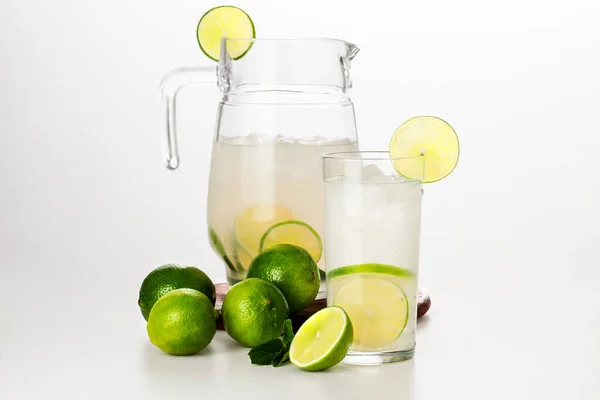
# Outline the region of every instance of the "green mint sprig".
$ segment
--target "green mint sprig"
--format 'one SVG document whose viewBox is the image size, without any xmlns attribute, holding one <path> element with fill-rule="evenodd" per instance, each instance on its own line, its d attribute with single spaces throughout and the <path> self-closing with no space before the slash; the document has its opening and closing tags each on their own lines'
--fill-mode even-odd
<svg viewBox="0 0 600 400">
<path fill-rule="evenodd" d="M 259 365 L 271 365 L 275 367 L 279 367 L 289 361 L 289 351 L 294 335 L 292 327 L 291 320 L 287 319 L 284 323 L 282 337 L 272 339 L 251 349 L 248 354 L 252 364 Z"/>
</svg>

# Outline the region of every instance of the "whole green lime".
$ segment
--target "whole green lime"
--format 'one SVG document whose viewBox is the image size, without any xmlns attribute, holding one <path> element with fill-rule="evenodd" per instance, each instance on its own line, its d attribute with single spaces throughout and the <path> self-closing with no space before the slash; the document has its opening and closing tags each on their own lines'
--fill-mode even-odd
<svg viewBox="0 0 600 400">
<path fill-rule="evenodd" d="M 159 299 L 151 310 L 148 320 L 147 329 L 150 341 L 161 350 L 172 355 L 189 355 L 197 353 L 206 347 L 213 339 L 217 330 L 216 318 L 218 314 L 207 296 L 197 290 L 184 288 L 171 291 Z"/>
<path fill-rule="evenodd" d="M 185 288 L 194 289 L 206 295 L 214 306 L 216 299 L 216 293 L 215 286 L 208 276 L 201 270 L 193 266 L 184 266 L 177 264 L 167 264 L 155 269 L 147 275 L 142 284 L 139 293 L 138 304 L 144 318 L 148 320 L 149 315 L 152 308 L 159 299 L 166 294 L 176 289 Z"/>
<path fill-rule="evenodd" d="M 267 249 L 256 257 L 249 266 L 247 276 L 262 279 L 271 282 L 282 291 L 289 305 L 290 313 L 299 312 L 313 302 L 317 295 L 320 285 L 319 269 L 310 254 L 303 248 L 288 244 L 282 244 Z"/>
<path fill-rule="evenodd" d="M 235 284 L 226 294 L 222 308 L 222 318 L 226 332 L 235 340 L 244 346 L 249 347 L 256 346 L 281 335 L 283 329 L 283 325 L 289 314 L 289 310 L 285 297 L 277 287 L 266 281 L 254 278 L 250 278 Z"/>
</svg>

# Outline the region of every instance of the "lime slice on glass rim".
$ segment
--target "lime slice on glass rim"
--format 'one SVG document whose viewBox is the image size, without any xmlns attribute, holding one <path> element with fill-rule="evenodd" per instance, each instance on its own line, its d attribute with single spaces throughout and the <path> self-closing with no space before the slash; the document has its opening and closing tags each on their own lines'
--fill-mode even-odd
<svg viewBox="0 0 600 400">
<path fill-rule="evenodd" d="M 419 116 L 410 119 L 403 123 L 394 133 L 390 142 L 389 152 L 396 170 L 399 174 L 409 179 L 417 179 L 425 183 L 430 183 L 438 181 L 449 175 L 455 168 L 458 162 L 460 151 L 457 134 L 449 124 L 440 118 L 432 116 Z"/>
<path fill-rule="evenodd" d="M 341 307 L 346 311 L 352 322 L 354 329 L 353 349 L 364 351 L 374 351 L 391 343 L 401 336 L 409 320 L 409 301 L 404 291 L 397 284 L 386 278 L 386 274 L 363 274 L 359 273 L 340 287 L 333 299 L 333 305 Z"/>
<path fill-rule="evenodd" d="M 197 39 L 201 50 L 210 58 L 216 61 L 219 60 L 221 45 L 221 40 L 223 37 L 236 38 L 255 38 L 255 28 L 253 23 L 249 16 L 244 11 L 237 7 L 231 6 L 218 6 L 207 11 L 200 19 L 197 26 Z M 237 40 L 227 44 L 227 48 L 229 55 L 234 59 L 238 59 L 244 56 L 252 45 L 253 41 L 249 40 Z"/>
<path fill-rule="evenodd" d="M 353 325 L 345 311 L 341 307 L 331 306 L 319 311 L 310 317 L 299 329 L 292 342 L 289 353 L 290 361 L 299 368 L 309 371 L 320 371 L 334 366 L 344 359 L 353 341 Z"/>
<path fill-rule="evenodd" d="M 322 254 L 322 242 L 320 237 L 316 231 L 309 225 L 301 221 L 293 220 L 278 223 L 270 227 L 261 238 L 260 245 L 260 252 L 279 244 L 292 244 L 304 248 L 311 256 L 315 262 L 320 261 Z"/>
</svg>

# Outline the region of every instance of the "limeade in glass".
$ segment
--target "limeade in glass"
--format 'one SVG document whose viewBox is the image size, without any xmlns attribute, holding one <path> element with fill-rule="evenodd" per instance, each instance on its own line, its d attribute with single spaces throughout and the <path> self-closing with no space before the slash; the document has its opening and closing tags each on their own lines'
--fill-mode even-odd
<svg viewBox="0 0 600 400">
<path fill-rule="evenodd" d="M 327 304 L 340 306 L 347 312 L 354 326 L 354 342 L 344 362 L 362 364 L 376 364 L 411 359 L 414 353 L 417 310 L 417 294 L 421 209 L 421 181 L 404 178 L 395 171 L 394 162 L 398 164 L 405 162 L 422 163 L 420 158 L 391 161 L 387 152 L 344 152 L 323 155 L 325 188 L 324 192 L 325 212 L 325 252 L 327 276 Z"/>
</svg>

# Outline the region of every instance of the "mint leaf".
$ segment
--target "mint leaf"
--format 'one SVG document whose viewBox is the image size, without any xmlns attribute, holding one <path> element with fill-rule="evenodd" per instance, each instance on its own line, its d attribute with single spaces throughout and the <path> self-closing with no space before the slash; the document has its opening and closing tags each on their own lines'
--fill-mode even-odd
<svg viewBox="0 0 600 400">
<path fill-rule="evenodd" d="M 289 361 L 289 347 L 286 347 L 286 348 L 276 355 L 272 361 L 271 365 L 275 367 L 278 367 L 284 364 L 288 361 Z"/>
<path fill-rule="evenodd" d="M 251 360 L 251 363 L 257 365 L 270 365 L 277 367 L 282 365 L 289 361 L 289 351 L 294 335 L 291 319 L 287 319 L 284 323 L 282 337 L 270 340 L 251 349 L 248 354 Z"/>
<path fill-rule="evenodd" d="M 283 342 L 281 338 L 275 338 L 255 347 L 250 350 L 248 354 L 250 358 L 252 364 L 261 365 L 271 365 L 275 357 L 279 355 L 286 347 Z"/>
<path fill-rule="evenodd" d="M 294 334 L 291 321 L 292 320 L 288 319 L 284 322 L 283 329 L 283 337 L 282 339 L 287 348 L 291 343 L 295 335 Z"/>
</svg>

